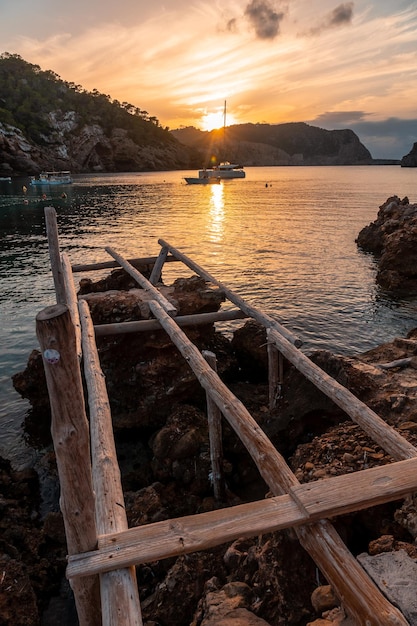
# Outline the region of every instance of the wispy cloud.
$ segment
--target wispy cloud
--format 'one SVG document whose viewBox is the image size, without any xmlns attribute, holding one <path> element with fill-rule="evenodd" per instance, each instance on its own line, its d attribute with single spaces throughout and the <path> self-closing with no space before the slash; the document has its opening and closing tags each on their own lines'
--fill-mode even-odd
<svg viewBox="0 0 417 626">
<path fill-rule="evenodd" d="M 354 3 L 351 2 L 341 4 L 325 15 L 319 23 L 308 30 L 304 34 L 312 36 L 319 36 L 323 31 L 351 24 L 352 23 Z"/>
</svg>

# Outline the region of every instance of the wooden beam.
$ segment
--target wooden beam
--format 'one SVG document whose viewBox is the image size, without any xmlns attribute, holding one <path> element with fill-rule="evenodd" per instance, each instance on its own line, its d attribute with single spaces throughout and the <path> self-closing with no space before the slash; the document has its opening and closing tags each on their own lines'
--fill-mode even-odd
<svg viewBox="0 0 417 626">
<path fill-rule="evenodd" d="M 288 494 L 278 497 L 186 517 L 163 521 L 130 529 L 124 533 L 114 534 L 100 537 L 99 550 L 69 557 L 66 575 L 70 578 L 106 571 L 119 567 L 144 563 L 201 550 L 205 550 L 240 537 L 248 537 L 285 528 L 304 521 L 306 517 L 292 498 Z"/>
<path fill-rule="evenodd" d="M 105 382 L 95 342 L 94 330 L 87 302 L 81 299 L 79 305 L 82 330 L 82 341 L 85 376 L 88 394 L 90 422 L 93 484 L 95 495 L 95 503 L 96 523 L 99 534 L 124 531 L 128 528 L 123 492 L 113 434 L 111 414 Z M 143 626 L 135 569 L 128 567 L 102 575 L 100 579 L 103 626 Z"/>
<path fill-rule="evenodd" d="M 292 497 L 288 494 L 205 513 L 154 523 L 99 537 L 98 550 L 69 557 L 67 572 L 69 578 L 99 573 L 114 568 L 141 564 L 192 552 L 204 550 L 243 537 L 250 537 L 304 524 L 308 521 L 317 522 L 324 517 L 333 517 L 398 499 L 417 490 L 417 459 L 410 459 L 349 474 L 303 484 L 293 489 L 292 493 L 308 512 L 308 517 Z"/>
<path fill-rule="evenodd" d="M 413 486 L 417 480 L 417 457 L 385 465 L 326 479 L 303 484 L 291 490 L 291 494 L 299 501 L 312 517 L 317 518 L 317 515 L 330 518 L 339 515 L 374 506 L 399 499 L 415 490 Z"/>
<path fill-rule="evenodd" d="M 110 247 L 108 246 L 104 249 L 118 261 L 118 262 L 125 270 L 152 298 L 158 302 L 163 309 L 167 311 L 169 315 L 174 316 L 177 314 L 177 310 L 175 306 L 164 297 L 144 276 L 127 261 Z"/>
<path fill-rule="evenodd" d="M 141 332 L 146 331 L 161 330 L 161 325 L 158 320 L 153 319 L 149 320 L 143 320 L 115 323 L 96 325 L 94 326 L 96 337 L 109 335 Z M 226 310 L 224 311 L 195 314 L 182 316 L 178 316 L 174 319 L 179 326 L 194 326 L 210 324 L 217 322 L 238 320 L 247 318 L 246 314 L 239 310 Z"/>
<path fill-rule="evenodd" d="M 327 395 L 330 399 L 347 413 L 381 448 L 385 450 L 396 460 L 417 457 L 417 449 L 348 390 L 325 372 L 302 353 L 296 349 L 277 332 L 273 328 L 267 331 L 269 340 L 273 341 L 286 358 L 309 380 L 320 390 Z"/>
<path fill-rule="evenodd" d="M 97 535 L 94 512 L 94 498 L 91 469 L 89 433 L 80 368 L 76 348 L 75 333 L 68 308 L 61 303 L 42 310 L 36 317 L 36 331 L 41 349 L 51 408 L 51 429 L 61 490 L 60 497 L 60 507 L 64 522 L 68 553 L 75 554 L 82 551 L 95 549 L 97 543 Z M 82 585 L 78 580 L 72 585 L 80 626 L 101 626 L 99 587 L 99 580 L 90 576 Z"/>
<path fill-rule="evenodd" d="M 104 261 L 102 262 L 93 263 L 87 264 L 74 264 L 72 267 L 72 272 L 75 273 L 92 271 L 96 271 L 106 269 L 111 269 L 121 267 L 117 261 Z M 144 257 L 140 258 L 128 259 L 127 260 L 132 266 L 137 267 L 149 266 L 154 265 L 158 257 L 154 256 Z M 178 262 L 180 261 L 171 255 L 165 259 L 165 262 Z"/>
<path fill-rule="evenodd" d="M 250 317 L 254 318 L 258 322 L 267 328 L 274 328 L 286 338 L 286 339 L 297 347 L 302 346 L 302 341 L 277 321 L 253 306 L 248 304 L 245 300 L 216 279 L 200 266 L 185 255 L 162 239 L 158 239 L 158 243 L 162 246 L 167 248 L 170 253 L 207 281 L 217 285 L 221 288 L 227 298 L 237 306 Z"/>
</svg>

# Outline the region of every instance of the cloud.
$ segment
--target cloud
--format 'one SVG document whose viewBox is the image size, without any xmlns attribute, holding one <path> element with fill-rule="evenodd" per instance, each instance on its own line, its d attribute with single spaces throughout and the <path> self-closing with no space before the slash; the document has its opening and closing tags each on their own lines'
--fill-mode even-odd
<svg viewBox="0 0 417 626">
<path fill-rule="evenodd" d="M 354 3 L 350 2 L 348 3 L 342 4 L 337 7 L 330 13 L 328 21 L 328 26 L 330 27 L 337 26 L 345 24 L 350 24 L 353 16 L 353 9 Z"/>
<path fill-rule="evenodd" d="M 285 17 L 285 12 L 277 12 L 267 0 L 252 0 L 247 6 L 245 10 L 245 16 L 247 16 L 256 33 L 257 37 L 261 39 L 274 39 L 279 33 L 280 23 Z"/>
<path fill-rule="evenodd" d="M 319 115 L 315 118 L 314 123 L 319 125 L 322 124 L 326 127 L 330 125 L 336 125 L 339 127 L 348 124 L 357 123 L 364 120 L 369 114 L 364 111 L 358 111 L 355 110 L 351 111 L 344 111 L 326 112 Z"/>
<path fill-rule="evenodd" d="M 351 24 L 353 16 L 353 12 L 354 2 L 347 2 L 339 5 L 324 17 L 322 21 L 316 26 L 310 29 L 307 33 L 307 35 L 314 36 L 320 35 L 322 31 L 342 26 Z"/>
</svg>

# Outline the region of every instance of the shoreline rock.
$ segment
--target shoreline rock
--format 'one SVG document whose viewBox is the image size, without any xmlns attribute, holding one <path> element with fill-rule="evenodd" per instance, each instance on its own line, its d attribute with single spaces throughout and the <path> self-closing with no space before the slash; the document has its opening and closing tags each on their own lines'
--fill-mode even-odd
<svg viewBox="0 0 417 626">
<path fill-rule="evenodd" d="M 394 294 L 408 296 L 417 295 L 417 204 L 411 204 L 406 196 L 401 200 L 398 196 L 391 196 L 380 206 L 376 220 L 361 230 L 356 240 L 357 244 L 363 251 L 373 253 L 377 259 L 378 267 L 376 282 L 384 289 Z"/>
</svg>

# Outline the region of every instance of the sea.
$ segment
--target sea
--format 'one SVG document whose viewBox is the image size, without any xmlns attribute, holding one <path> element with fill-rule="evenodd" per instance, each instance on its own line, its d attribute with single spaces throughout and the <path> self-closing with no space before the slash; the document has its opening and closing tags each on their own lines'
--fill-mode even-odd
<svg viewBox="0 0 417 626">
<path fill-rule="evenodd" d="M 249 302 L 277 319 L 303 342 L 301 349 L 307 353 L 320 349 L 353 356 L 405 334 L 417 325 L 417 297 L 394 298 L 379 288 L 375 281 L 377 266 L 373 256 L 360 250 L 355 241 L 361 229 L 376 219 L 379 208 L 390 196 L 408 197 L 411 202 L 417 202 L 417 170 L 398 166 L 340 166 L 333 167 L 246 167 L 246 178 L 224 181 L 219 185 L 187 185 L 183 177 L 196 175 L 189 171 L 76 175 L 73 184 L 63 187 L 30 187 L 27 177 L 0 184 L 0 456 L 11 460 L 14 467 L 20 469 L 33 463 L 33 447 L 28 444 L 24 424 L 31 407 L 13 388 L 11 376 L 24 369 L 31 351 L 38 348 L 35 329 L 35 318 L 38 312 L 55 301 L 45 228 L 44 207 L 54 206 L 57 214 L 60 246 L 74 264 L 111 260 L 104 247 L 110 246 L 126 258 L 157 255 L 160 249 L 158 239 L 162 238 L 193 259 L 213 276 Z M 181 263 L 168 263 L 163 272 L 164 282 L 168 283 L 193 273 Z M 105 271 L 75 275 L 76 285 L 80 277 L 101 278 Z M 226 333 L 232 333 L 234 321 L 221 329 Z"/>
</svg>

